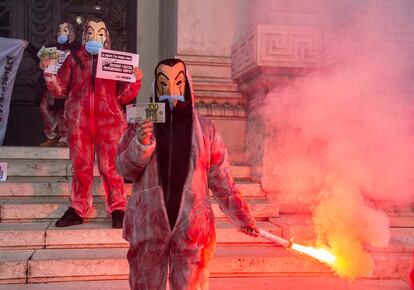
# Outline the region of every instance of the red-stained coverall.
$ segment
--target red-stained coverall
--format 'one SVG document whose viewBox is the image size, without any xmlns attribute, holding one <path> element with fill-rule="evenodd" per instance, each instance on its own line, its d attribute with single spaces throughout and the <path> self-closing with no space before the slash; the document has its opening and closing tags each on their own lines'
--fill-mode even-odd
<svg viewBox="0 0 414 290">
<path fill-rule="evenodd" d="M 41 97 L 40 106 L 40 111 L 43 123 L 44 131 L 45 136 L 50 140 L 59 137 L 59 141 L 63 142 L 67 142 L 67 132 L 65 121 L 64 123 L 63 109 L 51 109 L 51 105 L 50 100 L 55 98 L 45 89 Z"/>
<path fill-rule="evenodd" d="M 71 200 L 72 206 L 81 217 L 85 217 L 92 205 L 92 196 L 91 192 L 93 181 L 94 149 L 96 151 L 99 170 L 106 195 L 107 212 L 111 213 L 115 210 L 125 210 L 124 184 L 123 179 L 116 171 L 115 160 L 117 145 L 127 125 L 125 115 L 120 104 L 126 104 L 135 98 L 139 91 L 141 84 L 140 80 L 134 83 L 117 82 L 113 80 L 94 78 L 95 74 L 93 67 L 94 59 L 82 46 L 76 53 L 84 68 L 70 55 L 67 58 L 58 73 L 58 85 L 46 79 L 49 90 L 55 95 L 64 94 L 68 96 L 65 106 L 65 120 L 68 126 L 68 143 L 73 166 L 72 189 Z"/>
<path fill-rule="evenodd" d="M 184 185 L 180 208 L 177 220 L 172 230 L 170 226 L 160 179 L 157 159 L 155 137 L 148 146 L 141 144 L 136 136 L 135 130 L 136 126 L 130 126 L 127 130 L 119 143 L 116 162 L 119 174 L 128 179 L 134 181 L 133 194 L 128 202 L 124 222 L 124 238 L 130 242 L 128 257 L 130 265 L 130 285 L 133 290 L 154 289 L 165 289 L 166 281 L 167 262 L 169 264 L 170 278 L 170 289 L 208 289 L 208 274 L 207 265 L 213 255 L 215 247 L 215 221 L 209 200 L 208 187 L 212 190 L 213 194 L 221 209 L 236 227 L 254 225 L 256 221 L 251 217 L 247 204 L 243 201 L 230 173 L 230 166 L 228 160 L 227 149 L 212 122 L 199 116 L 193 111 L 192 141 L 189 166 L 187 178 Z"/>
<path fill-rule="evenodd" d="M 50 140 L 59 137 L 58 141 L 67 143 L 67 126 L 64 120 L 64 108 L 51 108 L 56 100 L 54 99 L 63 99 L 65 96 L 54 96 L 45 88 L 41 97 L 40 104 L 40 111 L 43 123 L 44 131 L 45 136 Z M 66 51 L 69 53 L 76 48 L 77 43 L 71 43 L 64 45 L 56 44 L 57 49 Z"/>
</svg>

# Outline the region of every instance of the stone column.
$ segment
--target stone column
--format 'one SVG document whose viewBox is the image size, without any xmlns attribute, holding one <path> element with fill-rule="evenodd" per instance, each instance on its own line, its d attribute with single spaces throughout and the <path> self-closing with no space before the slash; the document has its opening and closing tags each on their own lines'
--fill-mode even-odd
<svg viewBox="0 0 414 290">
<path fill-rule="evenodd" d="M 252 166 L 252 177 L 262 185 L 263 190 L 267 193 L 276 193 L 278 189 L 272 180 L 272 169 L 273 165 L 272 151 L 277 137 L 277 133 L 269 121 L 270 117 L 274 114 L 273 109 L 265 105 L 265 98 L 276 97 L 278 87 L 282 88 L 293 79 L 306 73 L 320 65 L 322 60 L 322 39 L 320 29 L 312 27 L 300 26 L 266 25 L 257 25 L 256 29 L 241 41 L 233 46 L 232 53 L 232 77 L 238 84 L 239 91 L 248 99 L 247 114 L 246 149 L 247 162 Z M 270 197 L 277 194 L 269 194 Z"/>
</svg>

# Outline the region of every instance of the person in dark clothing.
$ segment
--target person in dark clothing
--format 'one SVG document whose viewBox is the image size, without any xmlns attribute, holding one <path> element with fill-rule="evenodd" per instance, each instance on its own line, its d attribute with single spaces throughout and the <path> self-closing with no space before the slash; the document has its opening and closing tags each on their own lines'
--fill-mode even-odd
<svg viewBox="0 0 414 290">
<path fill-rule="evenodd" d="M 190 92 L 189 83 L 182 80 L 176 88 L 176 92 L 171 92 L 180 96 L 184 96 L 184 102 L 178 101 L 172 111 L 167 98 L 161 101 L 159 97 L 168 95 L 166 84 L 169 78 L 162 72 L 158 72 L 156 76 L 156 84 L 160 89 L 160 95 L 156 93 L 156 102 L 166 102 L 166 123 L 157 123 L 155 126 L 155 137 L 157 141 L 156 153 L 157 151 L 161 179 L 167 211 L 171 228 L 173 228 L 177 218 L 180 205 L 182 192 L 188 170 L 191 146 L 192 118 L 193 109 L 191 97 L 191 93 L 184 94 L 184 91 Z M 157 73 L 159 66 L 166 65 L 171 67 L 179 62 L 177 59 L 168 59 L 159 63 L 155 70 Z"/>
</svg>

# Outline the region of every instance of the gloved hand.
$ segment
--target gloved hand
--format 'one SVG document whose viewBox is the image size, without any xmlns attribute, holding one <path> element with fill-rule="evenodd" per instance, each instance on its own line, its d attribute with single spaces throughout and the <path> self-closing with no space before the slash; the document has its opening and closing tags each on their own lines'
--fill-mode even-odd
<svg viewBox="0 0 414 290">
<path fill-rule="evenodd" d="M 257 237 L 259 232 L 259 228 L 255 225 L 250 225 L 248 226 L 244 226 L 240 227 L 240 231 L 245 234 L 248 235 L 255 237 Z"/>
<path fill-rule="evenodd" d="M 45 58 L 42 58 L 39 64 L 40 69 L 44 71 L 47 66 L 49 65 L 51 60 L 47 57 L 43 57 Z"/>
<path fill-rule="evenodd" d="M 134 67 L 134 75 L 136 79 L 137 80 L 141 80 L 144 74 L 143 73 L 141 69 L 137 67 Z"/>
<path fill-rule="evenodd" d="M 46 82 L 46 85 L 49 91 L 55 93 L 53 94 L 59 95 L 60 93 L 60 89 L 58 81 L 56 77 L 56 75 L 49 73 L 45 73 L 44 71 L 43 75 Z"/>
<path fill-rule="evenodd" d="M 144 145 L 148 145 L 151 143 L 151 139 L 153 135 L 153 123 L 147 120 L 145 120 L 143 121 L 138 123 L 137 127 L 136 128 L 136 135 L 140 143 Z"/>
</svg>

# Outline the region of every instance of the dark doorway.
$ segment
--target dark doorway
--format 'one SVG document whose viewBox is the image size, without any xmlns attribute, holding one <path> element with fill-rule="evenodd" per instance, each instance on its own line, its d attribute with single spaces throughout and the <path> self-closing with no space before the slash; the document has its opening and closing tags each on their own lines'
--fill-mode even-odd
<svg viewBox="0 0 414 290">
<path fill-rule="evenodd" d="M 37 52 L 42 46 L 54 43 L 58 24 L 65 20 L 76 24 L 79 38 L 85 18 L 92 16 L 104 19 L 108 26 L 111 36 L 113 49 L 132 52 L 136 52 L 137 18 L 137 0 L 131 0 L 19 0 L 0 0 L 0 36 L 27 40 L 31 44 L 32 54 L 26 49 L 19 68 L 14 87 L 10 107 L 10 111 L 6 135 L 3 145 L 14 146 L 36 146 L 45 139 L 37 100 L 37 89 L 41 75 L 37 60 L 33 51 Z"/>
</svg>

